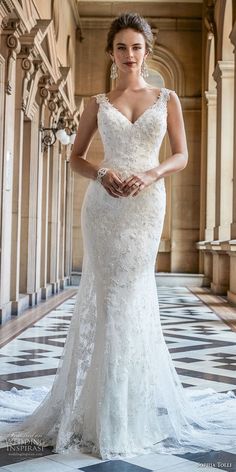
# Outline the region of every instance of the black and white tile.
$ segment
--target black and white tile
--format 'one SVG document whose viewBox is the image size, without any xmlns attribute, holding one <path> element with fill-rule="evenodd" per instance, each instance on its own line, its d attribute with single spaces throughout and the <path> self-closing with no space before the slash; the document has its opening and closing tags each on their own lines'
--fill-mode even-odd
<svg viewBox="0 0 236 472">
<path fill-rule="evenodd" d="M 212 387 L 221 393 L 232 389 L 236 394 L 236 334 L 213 312 L 186 287 L 158 287 L 158 294 L 160 307 L 162 328 L 167 345 L 184 388 L 203 388 Z M 22 453 L 12 455 L 6 450 L 0 450 L 0 470 L 24 472 L 34 472 L 44 470 L 44 472 L 59 472 L 80 470 L 87 472 L 137 472 L 141 471 L 198 472 L 202 468 L 205 472 L 217 470 L 236 471 L 236 449 L 228 452 L 220 451 L 214 451 L 203 454 L 168 455 L 156 454 L 149 454 L 140 456 L 127 460 L 118 460 L 104 461 L 86 454 L 76 453 L 67 455 L 53 454 L 50 448 L 45 448 L 38 455 L 34 454 L 33 459 Z M 75 300 L 74 296 L 49 313 L 2 348 L 0 355 L 0 389 L 10 390 L 13 386 L 19 388 L 29 388 L 39 386 L 51 387 L 64 344 L 73 312 Z"/>
</svg>

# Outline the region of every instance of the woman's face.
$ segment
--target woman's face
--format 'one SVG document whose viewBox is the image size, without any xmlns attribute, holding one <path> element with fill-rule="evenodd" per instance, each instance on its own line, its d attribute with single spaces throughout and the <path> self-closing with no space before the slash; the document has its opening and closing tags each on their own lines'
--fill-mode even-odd
<svg viewBox="0 0 236 472">
<path fill-rule="evenodd" d="M 147 54 L 145 40 L 143 34 L 134 30 L 130 28 L 128 28 L 120 31 L 115 35 L 113 43 L 113 52 L 111 53 L 111 57 L 115 62 L 120 71 L 126 73 L 140 73 L 142 63 Z"/>
</svg>

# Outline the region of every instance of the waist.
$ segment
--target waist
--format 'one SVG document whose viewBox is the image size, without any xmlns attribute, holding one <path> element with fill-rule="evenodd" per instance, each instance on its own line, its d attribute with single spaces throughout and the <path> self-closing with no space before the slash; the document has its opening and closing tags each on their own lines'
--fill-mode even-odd
<svg viewBox="0 0 236 472">
<path fill-rule="evenodd" d="M 121 160 L 123 161 L 119 161 L 115 158 L 105 158 L 100 162 L 99 167 L 104 167 L 111 168 L 118 171 L 126 176 L 131 174 L 134 172 L 144 172 L 148 170 L 158 166 L 159 165 L 159 161 L 155 158 L 151 159 L 145 159 L 147 160 L 141 162 L 138 160 L 131 159 L 127 158 L 127 161 Z"/>
</svg>

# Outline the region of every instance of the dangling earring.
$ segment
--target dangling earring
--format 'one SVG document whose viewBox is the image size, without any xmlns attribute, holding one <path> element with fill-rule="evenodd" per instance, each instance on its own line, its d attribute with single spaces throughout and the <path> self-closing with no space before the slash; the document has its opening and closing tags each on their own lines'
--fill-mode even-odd
<svg viewBox="0 0 236 472">
<path fill-rule="evenodd" d="M 145 60 L 143 60 L 141 68 L 141 75 L 145 78 L 149 76 L 148 68 L 146 64 Z"/>
<path fill-rule="evenodd" d="M 116 79 L 118 76 L 118 69 L 116 64 L 113 60 L 112 66 L 111 64 L 110 74 L 110 78 L 112 79 Z"/>
</svg>

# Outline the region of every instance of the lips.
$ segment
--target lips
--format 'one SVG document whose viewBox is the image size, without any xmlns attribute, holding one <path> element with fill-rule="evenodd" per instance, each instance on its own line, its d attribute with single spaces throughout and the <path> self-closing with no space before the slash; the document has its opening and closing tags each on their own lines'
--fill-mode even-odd
<svg viewBox="0 0 236 472">
<path fill-rule="evenodd" d="M 136 63 L 134 62 L 127 62 L 123 64 L 127 65 L 132 65 Z"/>
</svg>

